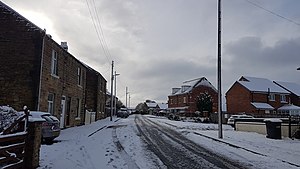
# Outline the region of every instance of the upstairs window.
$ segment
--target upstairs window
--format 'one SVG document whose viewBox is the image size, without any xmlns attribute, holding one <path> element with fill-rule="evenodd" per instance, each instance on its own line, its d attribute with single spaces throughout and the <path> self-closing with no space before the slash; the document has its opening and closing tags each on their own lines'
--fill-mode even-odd
<svg viewBox="0 0 300 169">
<path fill-rule="evenodd" d="M 287 102 L 286 97 L 286 95 L 280 95 L 280 99 L 281 103 L 286 103 Z"/>
<path fill-rule="evenodd" d="M 77 84 L 80 86 L 82 86 L 82 69 L 79 67 L 78 66 L 77 73 Z"/>
<path fill-rule="evenodd" d="M 275 94 L 270 93 L 269 98 L 270 101 L 275 101 Z"/>
<path fill-rule="evenodd" d="M 52 50 L 52 54 L 51 67 L 51 74 L 57 76 L 58 76 L 58 56 L 56 51 L 54 50 Z"/>
</svg>

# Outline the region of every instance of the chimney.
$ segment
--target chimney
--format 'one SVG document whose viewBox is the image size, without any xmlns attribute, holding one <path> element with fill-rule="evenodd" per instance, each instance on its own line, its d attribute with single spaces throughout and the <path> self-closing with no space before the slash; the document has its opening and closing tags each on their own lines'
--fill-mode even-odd
<svg viewBox="0 0 300 169">
<path fill-rule="evenodd" d="M 64 50 L 68 51 L 68 47 L 67 42 L 61 42 L 61 46 Z"/>
</svg>

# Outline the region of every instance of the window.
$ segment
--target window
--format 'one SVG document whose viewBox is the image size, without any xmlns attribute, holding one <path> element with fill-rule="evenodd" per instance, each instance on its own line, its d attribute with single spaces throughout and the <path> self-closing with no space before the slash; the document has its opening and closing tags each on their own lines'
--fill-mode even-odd
<svg viewBox="0 0 300 169">
<path fill-rule="evenodd" d="M 78 67 L 77 72 L 77 84 L 80 86 L 82 86 L 82 71 L 80 67 Z"/>
<path fill-rule="evenodd" d="M 77 103 L 76 114 L 76 118 L 80 118 L 81 108 L 81 99 L 77 99 Z"/>
<path fill-rule="evenodd" d="M 286 95 L 280 95 L 280 100 L 282 103 L 286 103 L 287 102 L 286 99 Z"/>
<path fill-rule="evenodd" d="M 183 103 L 186 103 L 186 97 L 183 98 Z"/>
<path fill-rule="evenodd" d="M 52 50 L 52 54 L 51 69 L 51 74 L 57 76 L 58 76 L 58 59 L 57 52 L 54 50 Z"/>
<path fill-rule="evenodd" d="M 270 93 L 269 98 L 270 101 L 275 101 L 275 94 Z"/>
<path fill-rule="evenodd" d="M 48 112 L 53 115 L 54 113 L 54 106 L 55 94 L 51 93 L 49 93 L 48 96 Z"/>
</svg>

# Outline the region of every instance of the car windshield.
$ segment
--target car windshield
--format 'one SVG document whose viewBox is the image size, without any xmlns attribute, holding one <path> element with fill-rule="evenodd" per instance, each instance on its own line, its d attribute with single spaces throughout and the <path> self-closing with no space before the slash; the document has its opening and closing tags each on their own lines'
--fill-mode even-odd
<svg viewBox="0 0 300 169">
<path fill-rule="evenodd" d="M 48 122 L 53 122 L 56 121 L 52 119 L 50 115 L 43 115 L 42 117 Z"/>
</svg>

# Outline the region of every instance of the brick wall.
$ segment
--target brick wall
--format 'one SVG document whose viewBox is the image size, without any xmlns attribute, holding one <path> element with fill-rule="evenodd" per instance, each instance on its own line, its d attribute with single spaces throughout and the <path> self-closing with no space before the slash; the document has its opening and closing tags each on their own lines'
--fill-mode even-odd
<svg viewBox="0 0 300 169">
<path fill-rule="evenodd" d="M 1 60 L 0 65 L 0 105 L 9 105 L 13 107 L 17 110 L 22 110 L 23 106 L 26 105 L 31 108 L 36 108 L 37 104 L 38 92 L 40 61 L 42 46 L 42 36 L 43 32 L 33 27 L 32 24 L 28 24 L 23 18 L 12 14 L 12 12 L 0 4 L 0 22 L 2 26 L 0 26 L 0 56 Z"/>
<path fill-rule="evenodd" d="M 96 112 L 96 121 L 105 117 L 105 111 L 106 91 L 106 80 L 98 73 L 92 69 L 88 69 L 87 71 L 86 90 L 87 91 L 86 96 L 86 106 L 87 110 L 94 112 Z"/>
<path fill-rule="evenodd" d="M 232 114 L 239 113 L 243 112 L 250 113 L 254 110 L 254 108 L 250 103 L 252 99 L 252 97 L 250 91 L 237 82 L 235 82 L 232 87 L 228 90 L 225 97 L 226 97 L 226 100 L 227 112 Z"/>
</svg>

